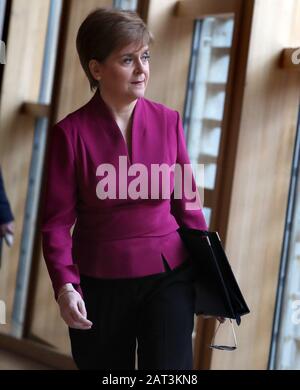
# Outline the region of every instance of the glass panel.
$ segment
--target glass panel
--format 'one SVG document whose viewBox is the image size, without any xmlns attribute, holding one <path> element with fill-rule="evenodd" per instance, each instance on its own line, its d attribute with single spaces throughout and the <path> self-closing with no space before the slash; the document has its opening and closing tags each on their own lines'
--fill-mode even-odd
<svg viewBox="0 0 300 390">
<path fill-rule="evenodd" d="M 136 11 L 137 9 L 137 0 L 114 0 L 113 5 L 114 8 L 116 8 L 120 9 Z"/>
<path fill-rule="evenodd" d="M 270 359 L 269 365 L 271 369 L 300 369 L 300 167 L 299 163 L 300 145 L 300 111 L 299 114 L 298 128 L 295 147 L 288 205 L 283 246 L 280 274 L 273 331 Z"/>
<path fill-rule="evenodd" d="M 207 225 L 210 226 L 211 210 L 212 212 L 211 208 L 203 207 L 203 212 Z"/>
<path fill-rule="evenodd" d="M 2 41 L 4 22 L 5 14 L 6 3 L 6 0 L 0 0 L 0 64 L 5 64 L 6 62 L 6 52 L 5 43 L 6 42 Z"/>
<path fill-rule="evenodd" d="M 0 0 L 0 40 L 2 39 L 3 29 L 4 24 L 5 10 L 6 4 L 6 0 Z"/>
<path fill-rule="evenodd" d="M 192 164 L 205 164 L 204 173 L 204 188 L 213 190 L 215 187 L 215 181 L 217 169 L 216 163 L 219 151 L 219 147 L 221 136 L 221 129 L 224 110 L 226 87 L 227 83 L 234 23 L 233 16 L 225 19 L 216 16 L 195 21 L 191 60 L 190 67 L 188 89 L 187 93 L 184 117 L 184 124 L 187 136 L 187 146 Z"/>
</svg>

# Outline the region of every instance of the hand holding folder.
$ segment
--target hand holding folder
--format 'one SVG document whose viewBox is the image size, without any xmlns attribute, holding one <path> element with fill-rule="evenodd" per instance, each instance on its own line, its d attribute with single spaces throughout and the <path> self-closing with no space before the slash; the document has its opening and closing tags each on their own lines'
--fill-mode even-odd
<svg viewBox="0 0 300 390">
<path fill-rule="evenodd" d="M 250 311 L 247 305 L 236 280 L 217 232 L 212 232 L 189 228 L 183 226 L 178 229 L 179 233 L 190 254 L 195 272 L 194 284 L 196 296 L 195 303 L 195 315 L 202 315 L 229 318 L 231 323 L 235 341 L 235 346 L 231 347 L 211 345 L 211 347 L 225 350 L 231 350 L 236 349 L 236 338 L 231 319 L 235 319 L 239 326 L 241 322 L 241 316 L 249 313 Z M 220 323 L 217 329 L 219 329 Z"/>
<path fill-rule="evenodd" d="M 241 292 L 223 248 L 220 238 L 217 232 L 204 231 L 185 227 L 180 227 L 178 232 L 190 253 L 195 271 L 195 284 L 197 296 L 195 308 L 195 313 L 200 314 L 230 318 L 235 319 L 239 326 L 241 322 L 241 316 L 250 312 L 248 307 Z"/>
</svg>

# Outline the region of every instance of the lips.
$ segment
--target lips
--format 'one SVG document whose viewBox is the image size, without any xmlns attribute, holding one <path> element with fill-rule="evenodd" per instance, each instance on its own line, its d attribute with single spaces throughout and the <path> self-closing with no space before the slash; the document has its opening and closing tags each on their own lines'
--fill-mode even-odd
<svg viewBox="0 0 300 390">
<path fill-rule="evenodd" d="M 132 84 L 140 84 L 144 83 L 145 80 L 140 81 L 132 82 Z"/>
</svg>

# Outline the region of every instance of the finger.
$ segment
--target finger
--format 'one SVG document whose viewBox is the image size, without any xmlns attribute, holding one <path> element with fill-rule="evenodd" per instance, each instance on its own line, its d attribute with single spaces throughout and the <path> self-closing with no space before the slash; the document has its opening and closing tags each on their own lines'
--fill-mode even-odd
<svg viewBox="0 0 300 390">
<path fill-rule="evenodd" d="M 82 323 L 75 321 L 74 320 L 71 315 L 66 315 L 64 319 L 64 320 L 68 326 L 72 328 L 77 329 L 87 330 L 91 328 L 91 326 L 82 324 Z"/>
<path fill-rule="evenodd" d="M 7 231 L 13 234 L 14 232 L 14 223 L 12 222 L 8 224 L 7 227 Z"/>
<path fill-rule="evenodd" d="M 77 322 L 73 320 L 70 318 L 67 322 L 66 320 L 67 325 L 71 328 L 77 329 L 81 329 L 86 330 L 91 329 L 91 326 L 89 325 L 84 325 L 80 322 Z"/>
<path fill-rule="evenodd" d="M 85 318 L 83 316 L 78 310 L 76 306 L 75 308 L 71 310 L 71 316 L 75 322 L 76 322 L 80 323 L 84 325 L 88 325 L 91 326 L 92 324 L 92 322 Z"/>
<path fill-rule="evenodd" d="M 78 303 L 78 307 L 79 311 L 83 316 L 85 318 L 87 318 L 87 314 L 84 301 L 82 300 L 81 299 Z"/>
<path fill-rule="evenodd" d="M 6 233 L 14 234 L 13 230 L 8 226 L 7 226 L 5 230 L 5 234 Z"/>
<path fill-rule="evenodd" d="M 69 325 L 68 325 L 70 328 L 82 330 L 87 330 L 91 329 L 91 326 L 86 326 L 79 324 L 77 326 L 77 323 Z"/>
<path fill-rule="evenodd" d="M 87 330 L 91 329 L 91 326 L 89 325 L 84 325 L 80 323 L 76 322 L 72 322 L 72 320 L 69 326 L 72 328 L 76 329 Z"/>
<path fill-rule="evenodd" d="M 9 233 L 13 234 L 12 228 L 10 224 L 3 224 L 1 225 L 0 226 L 0 230 L 3 235 L 7 233 Z"/>
</svg>

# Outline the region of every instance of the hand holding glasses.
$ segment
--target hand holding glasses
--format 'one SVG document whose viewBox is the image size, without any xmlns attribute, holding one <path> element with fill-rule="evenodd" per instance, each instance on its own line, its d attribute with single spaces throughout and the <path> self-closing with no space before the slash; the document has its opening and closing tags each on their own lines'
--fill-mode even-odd
<svg viewBox="0 0 300 390">
<path fill-rule="evenodd" d="M 214 349 L 225 351 L 232 351 L 237 349 L 237 340 L 234 328 L 232 321 L 232 319 L 229 319 L 233 335 L 234 341 L 234 345 L 225 345 L 215 344 L 215 338 L 219 330 L 219 329 L 223 322 L 220 321 L 217 327 L 213 337 L 210 346 L 209 344 L 209 348 Z"/>
</svg>

